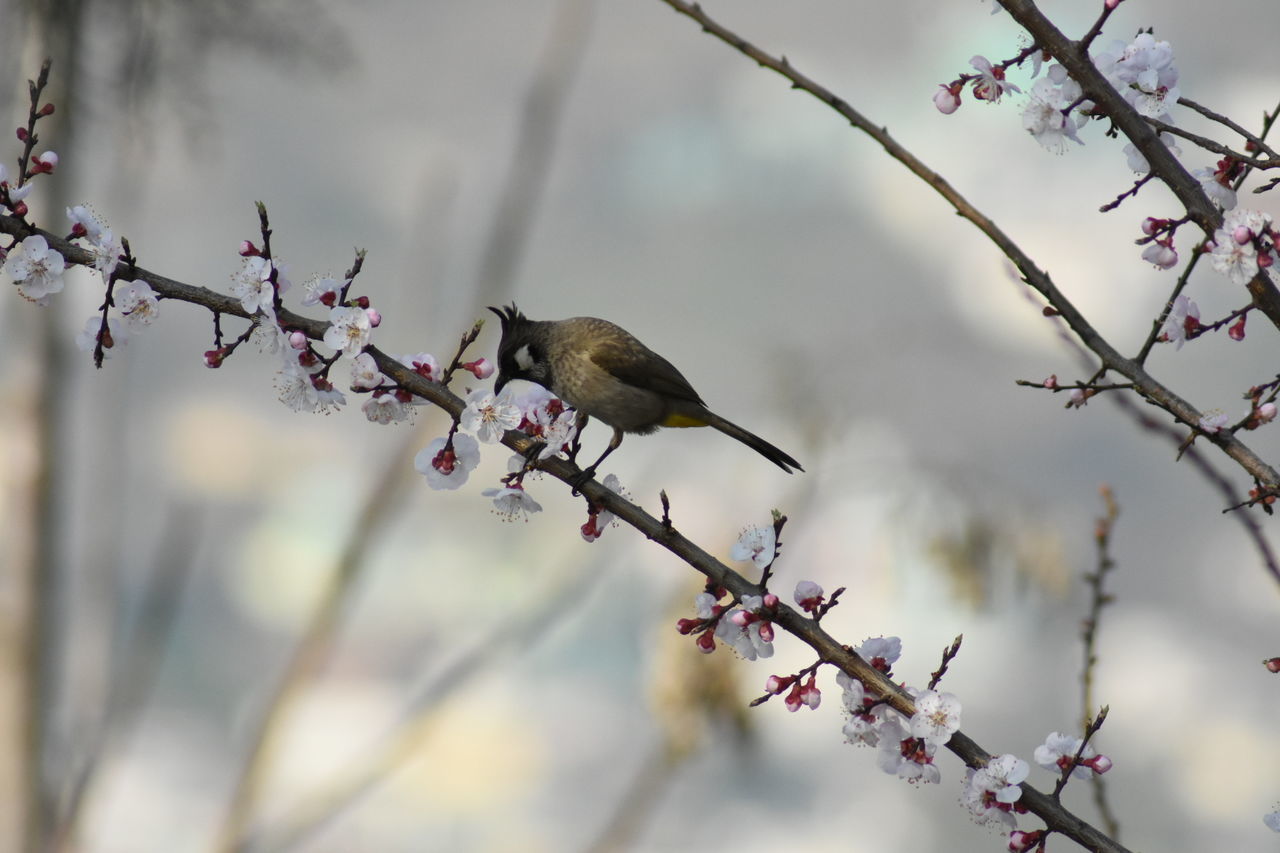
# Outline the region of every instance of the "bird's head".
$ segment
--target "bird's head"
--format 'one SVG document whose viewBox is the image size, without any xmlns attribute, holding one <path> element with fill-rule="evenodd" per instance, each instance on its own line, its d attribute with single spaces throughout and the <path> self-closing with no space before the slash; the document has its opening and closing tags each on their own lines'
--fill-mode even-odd
<svg viewBox="0 0 1280 853">
<path fill-rule="evenodd" d="M 548 387 L 550 383 L 549 362 L 547 358 L 545 323 L 531 321 L 520 312 L 514 304 L 500 308 L 489 307 L 501 320 L 501 338 L 497 353 L 498 375 L 493 389 L 498 393 L 512 379 L 523 379 Z"/>
</svg>

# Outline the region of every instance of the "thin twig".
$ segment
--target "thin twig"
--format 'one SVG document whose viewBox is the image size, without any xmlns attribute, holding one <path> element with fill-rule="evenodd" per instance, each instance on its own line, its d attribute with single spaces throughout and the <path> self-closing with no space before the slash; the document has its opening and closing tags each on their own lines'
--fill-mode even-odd
<svg viewBox="0 0 1280 853">
<path fill-rule="evenodd" d="M 1116 567 L 1110 553 L 1111 538 L 1119 510 L 1110 487 L 1104 485 L 1100 491 L 1104 506 L 1104 514 L 1097 522 L 1095 532 L 1097 563 L 1094 571 L 1085 575 L 1085 580 L 1090 592 L 1089 610 L 1082 624 L 1083 663 L 1081 680 L 1082 708 L 1081 724 L 1084 732 L 1089 732 L 1094 705 L 1094 680 L 1097 662 L 1097 632 L 1103 608 L 1112 602 L 1113 598 L 1105 589 L 1106 576 Z M 1093 798 L 1107 833 L 1114 839 L 1119 839 L 1119 824 L 1107 795 L 1104 777 L 1096 774 L 1093 783 Z"/>
</svg>

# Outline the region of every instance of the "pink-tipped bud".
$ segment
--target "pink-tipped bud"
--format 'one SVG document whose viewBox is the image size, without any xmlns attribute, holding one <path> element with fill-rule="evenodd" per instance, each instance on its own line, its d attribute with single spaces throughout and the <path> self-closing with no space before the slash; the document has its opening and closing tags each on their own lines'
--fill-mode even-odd
<svg viewBox="0 0 1280 853">
<path fill-rule="evenodd" d="M 224 347 L 204 352 L 204 360 L 206 367 L 213 369 L 219 368 L 225 359 L 227 353 Z"/>
<path fill-rule="evenodd" d="M 20 201 L 13 205 L 11 209 L 14 216 L 20 218 L 24 217 L 29 211 L 29 209 L 25 202 Z"/>
<path fill-rule="evenodd" d="M 44 105 L 39 111 L 38 115 L 43 116 L 47 116 L 52 115 L 55 111 L 54 103 L 50 102 Z"/>
<path fill-rule="evenodd" d="M 1112 768 L 1113 764 L 1112 760 L 1105 755 L 1100 754 L 1090 759 L 1081 762 L 1088 767 L 1098 774 L 1103 774 Z"/>
<path fill-rule="evenodd" d="M 16 131 L 16 135 L 18 140 L 25 143 L 28 138 L 28 130 L 24 127 L 18 127 Z"/>
<path fill-rule="evenodd" d="M 365 310 L 371 327 L 375 328 L 379 326 L 381 322 L 381 317 L 380 312 L 373 308 L 366 308 Z"/>
<path fill-rule="evenodd" d="M 763 605 L 766 609 L 775 610 L 778 606 L 780 602 L 778 596 L 772 593 L 767 593 L 762 597 Z"/>
<path fill-rule="evenodd" d="M 775 639 L 775 633 L 771 623 L 767 621 L 762 621 L 760 624 L 759 633 L 760 637 L 763 642 L 770 643 Z"/>
<path fill-rule="evenodd" d="M 250 240 L 242 240 L 239 246 L 239 252 L 240 256 L 247 257 L 260 256 L 261 252 Z"/>
<path fill-rule="evenodd" d="M 1240 225 L 1235 228 L 1232 234 L 1233 240 L 1239 245 L 1244 245 L 1249 243 L 1254 239 L 1254 234 L 1252 230 L 1246 226 Z"/>
<path fill-rule="evenodd" d="M 811 581 L 803 580 L 797 583 L 794 593 L 794 598 L 798 606 L 807 612 L 815 612 L 822 603 L 823 599 L 823 590 L 821 586 Z"/>
<path fill-rule="evenodd" d="M 1264 661 L 1264 665 L 1268 671 L 1274 674 L 1280 673 L 1280 657 L 1275 657 L 1268 660 Z"/>
<path fill-rule="evenodd" d="M 1037 830 L 1030 832 L 1015 830 L 1009 834 L 1008 850 L 1012 853 L 1024 853 L 1038 844 L 1043 835 L 1043 830 Z"/>
<path fill-rule="evenodd" d="M 792 685 L 795 680 L 795 676 L 782 676 L 772 675 L 766 680 L 765 691 L 773 695 L 777 695 Z"/>
<path fill-rule="evenodd" d="M 308 340 L 306 336 L 303 332 L 295 330 L 289 336 L 289 343 L 292 348 L 296 350 L 302 350 L 306 348 L 308 344 Z"/>
<path fill-rule="evenodd" d="M 945 84 L 940 84 L 933 97 L 934 104 L 940 113 L 947 115 L 953 114 L 959 108 L 961 101 L 962 84 L 955 83 L 949 86 Z"/>
<path fill-rule="evenodd" d="M 1161 228 L 1167 221 L 1161 220 L 1151 217 L 1147 217 L 1143 222 L 1141 228 L 1142 232 L 1148 236 L 1153 236 L 1161 230 Z"/>
<path fill-rule="evenodd" d="M 680 634 L 687 635 L 703 625 L 703 621 L 698 619 L 682 618 L 677 621 L 677 629 Z"/>
<path fill-rule="evenodd" d="M 1058 386 L 1058 379 L 1055 373 L 1044 380 L 1043 385 L 1046 389 L 1056 389 Z"/>
<path fill-rule="evenodd" d="M 708 630 L 699 635 L 695 643 L 701 653 L 708 654 L 714 652 L 716 645 L 713 631 Z"/>
<path fill-rule="evenodd" d="M 1273 403 L 1269 402 L 1261 405 L 1257 408 L 1257 418 L 1262 423 L 1267 423 L 1275 419 L 1277 412 L 1277 406 Z"/>
<path fill-rule="evenodd" d="M 1229 337 L 1235 341 L 1242 341 L 1245 337 L 1245 332 L 1246 316 L 1242 315 L 1236 322 L 1229 327 L 1228 332 Z"/>
<path fill-rule="evenodd" d="M 59 161 L 58 155 L 54 151 L 49 151 L 33 157 L 32 160 L 31 172 L 34 174 L 41 173 L 52 173 L 57 166 Z"/>
<path fill-rule="evenodd" d="M 359 296 L 354 301 L 356 307 L 367 310 L 370 306 L 370 299 L 366 296 Z"/>
<path fill-rule="evenodd" d="M 462 367 L 472 373 L 477 379 L 484 380 L 492 376 L 495 371 L 493 364 L 483 357 L 475 361 L 464 363 Z M 548 405 L 548 413 L 554 415 L 561 413 L 559 412 L 551 412 Z M 562 405 L 560 411 L 564 411 Z"/>
<path fill-rule="evenodd" d="M 755 621 L 755 615 L 741 609 L 731 612 L 730 621 L 735 625 L 741 627 L 747 627 Z"/>
</svg>

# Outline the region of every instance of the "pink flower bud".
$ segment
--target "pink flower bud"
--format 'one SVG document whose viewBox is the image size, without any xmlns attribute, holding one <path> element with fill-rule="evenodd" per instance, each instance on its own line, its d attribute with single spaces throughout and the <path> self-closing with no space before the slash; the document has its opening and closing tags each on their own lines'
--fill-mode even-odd
<svg viewBox="0 0 1280 853">
<path fill-rule="evenodd" d="M 716 646 L 713 632 L 708 630 L 699 635 L 696 641 L 696 645 L 700 651 L 706 654 L 714 652 Z"/>
<path fill-rule="evenodd" d="M 1081 762 L 1091 768 L 1095 773 L 1100 774 L 1106 773 L 1113 765 L 1112 759 L 1104 755 L 1100 754 L 1093 758 Z"/>
<path fill-rule="evenodd" d="M 792 676 L 782 677 L 775 675 L 770 675 L 766 682 L 765 691 L 773 695 L 777 695 L 790 686 L 794 679 Z"/>
<path fill-rule="evenodd" d="M 296 350 L 304 350 L 307 346 L 307 337 L 303 332 L 294 330 L 289 336 L 289 343 L 292 348 Z"/>
<path fill-rule="evenodd" d="M 751 614 L 739 609 L 734 611 L 730 617 L 730 621 L 735 625 L 741 627 L 745 627 L 751 624 L 754 620 Z"/>
<path fill-rule="evenodd" d="M 1237 322 L 1231 325 L 1228 330 L 1229 337 L 1235 341 L 1242 341 L 1245 337 L 1245 332 L 1246 316 L 1242 315 Z"/>
<path fill-rule="evenodd" d="M 1008 850 L 1012 853 L 1024 853 L 1038 844 L 1043 834 L 1043 830 L 1038 830 L 1030 832 L 1015 830 L 1009 834 Z"/>
<path fill-rule="evenodd" d="M 1275 657 L 1263 662 L 1268 671 L 1274 674 L 1276 673 L 1280 673 L 1280 657 Z"/>
<path fill-rule="evenodd" d="M 762 621 L 759 630 L 760 637 L 763 642 L 772 643 L 775 637 L 775 633 L 771 623 L 767 621 Z"/>
<path fill-rule="evenodd" d="M 366 308 L 366 314 L 370 322 L 370 326 L 373 328 L 379 327 L 381 320 L 381 315 L 375 308 Z"/>
<path fill-rule="evenodd" d="M 680 634 L 687 635 L 702 625 L 702 620 L 696 619 L 682 618 L 677 621 L 677 629 Z"/>
<path fill-rule="evenodd" d="M 211 350 L 204 353 L 204 361 L 207 367 L 214 369 L 220 367 L 225 358 L 226 354 L 225 348 L 218 348 L 220 349 Z"/>
<path fill-rule="evenodd" d="M 18 127 L 16 131 L 16 135 L 18 140 L 25 143 L 28 138 L 28 133 L 26 127 Z"/>
<path fill-rule="evenodd" d="M 462 367 L 472 373 L 478 379 L 485 380 L 494 374 L 494 365 L 483 357 L 475 361 L 464 363 Z"/>
<path fill-rule="evenodd" d="M 239 250 L 239 254 L 244 257 L 260 256 L 260 251 L 251 241 L 245 240 L 240 242 Z"/>
<path fill-rule="evenodd" d="M 52 115 L 55 111 L 55 105 L 51 102 L 45 104 L 40 110 L 38 114 L 41 116 L 47 116 Z"/>
<path fill-rule="evenodd" d="M 1252 241 L 1254 235 L 1251 229 L 1243 225 L 1236 227 L 1232 234 L 1233 240 L 1240 245 L 1244 245 Z"/>
<path fill-rule="evenodd" d="M 1267 402 L 1258 407 L 1257 412 L 1257 416 L 1262 423 L 1266 423 L 1274 420 L 1277 414 L 1277 406 L 1273 403 Z"/>
<path fill-rule="evenodd" d="M 54 171 L 59 161 L 58 155 L 52 151 L 48 151 L 34 157 L 32 159 L 33 164 L 30 170 L 34 173 L 50 173 Z"/>
<path fill-rule="evenodd" d="M 949 86 L 941 83 L 939 88 L 933 96 L 933 102 L 938 111 L 945 115 L 953 114 L 960 107 L 960 92 L 962 87 L 956 84 Z"/>
<path fill-rule="evenodd" d="M 1044 380 L 1043 385 L 1046 389 L 1056 389 L 1058 386 L 1058 379 L 1055 374 L 1054 374 Z"/>
<path fill-rule="evenodd" d="M 772 610 L 776 609 L 779 603 L 779 599 L 774 593 L 766 593 L 763 597 L 763 604 L 765 608 Z"/>
</svg>

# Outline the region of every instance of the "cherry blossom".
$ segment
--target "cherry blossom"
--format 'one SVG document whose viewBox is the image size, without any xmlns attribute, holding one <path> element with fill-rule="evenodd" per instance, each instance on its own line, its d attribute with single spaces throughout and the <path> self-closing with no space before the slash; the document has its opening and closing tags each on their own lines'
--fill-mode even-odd
<svg viewBox="0 0 1280 853">
<path fill-rule="evenodd" d="M 506 430 L 517 428 L 523 419 L 518 408 L 510 403 L 508 396 L 495 397 L 492 391 L 477 388 L 468 396 L 468 403 L 459 420 L 461 428 L 476 435 L 480 442 L 491 444 L 500 442 Z"/>
<path fill-rule="evenodd" d="M 49 247 L 45 237 L 33 234 L 11 248 L 3 265 L 3 271 L 18 285 L 19 293 L 26 299 L 42 306 L 48 305 L 50 296 L 62 291 L 64 286 L 63 276 L 65 269 L 65 261 L 62 255 Z"/>
<path fill-rule="evenodd" d="M 959 729 L 961 705 L 957 697 L 950 693 L 940 693 L 928 689 L 915 698 L 916 712 L 909 722 L 912 735 L 938 745 L 945 745 L 950 739 L 952 734 Z"/>
<path fill-rule="evenodd" d="M 993 66 L 986 57 L 979 55 L 974 55 L 969 64 L 979 72 L 979 78 L 973 82 L 972 89 L 975 98 L 993 103 L 998 102 L 1005 92 L 1021 93 L 1021 89 L 1005 80 L 1005 69 L 1000 66 Z"/>
<path fill-rule="evenodd" d="M 539 512 L 543 509 L 524 489 L 522 485 L 514 484 L 509 487 L 484 489 L 482 496 L 493 498 L 494 512 L 503 517 L 503 521 L 513 521 L 517 518 L 527 522 L 528 514 Z"/>
<path fill-rule="evenodd" d="M 440 490 L 454 490 L 466 483 L 472 470 L 479 464 L 480 458 L 479 444 L 472 436 L 457 432 L 450 443 L 447 437 L 436 438 L 415 455 L 414 464 L 416 470 L 424 475 L 430 488 Z"/>
<path fill-rule="evenodd" d="M 120 312 L 130 332 L 136 333 L 152 323 L 158 315 L 158 297 L 148 283 L 141 281 L 122 281 L 117 282 L 114 299 L 117 308 Z"/>
<path fill-rule="evenodd" d="M 324 345 L 351 355 L 359 354 L 369 342 L 371 326 L 367 312 L 361 308 L 340 306 L 331 309 L 329 318 L 330 324 L 323 336 Z"/>
<path fill-rule="evenodd" d="M 763 570 L 773 562 L 776 551 L 776 531 L 770 526 L 755 526 L 745 529 L 730 550 L 730 558 L 736 561 L 750 561 L 758 568 Z"/>
</svg>

